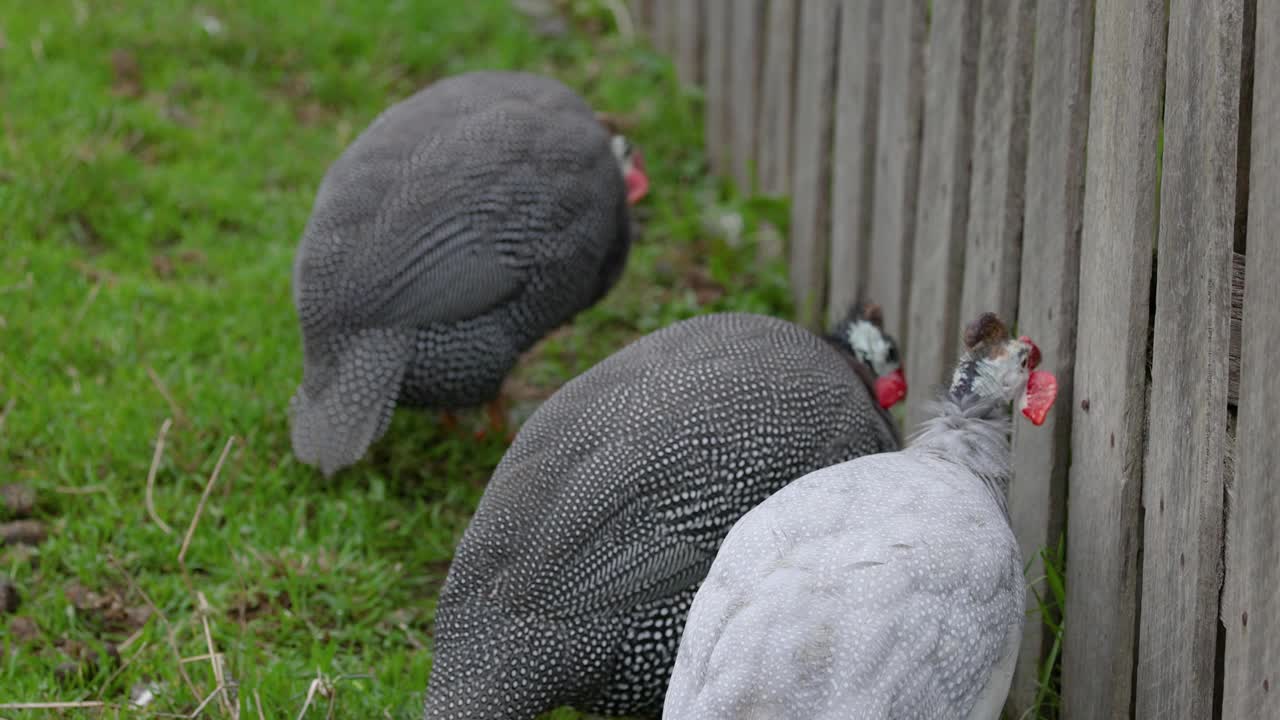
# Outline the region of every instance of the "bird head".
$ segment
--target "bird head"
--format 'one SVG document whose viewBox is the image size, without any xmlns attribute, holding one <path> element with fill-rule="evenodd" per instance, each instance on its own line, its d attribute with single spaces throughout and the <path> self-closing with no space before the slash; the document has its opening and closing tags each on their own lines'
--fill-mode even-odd
<svg viewBox="0 0 1280 720">
<path fill-rule="evenodd" d="M 611 139 L 611 148 L 618 162 L 626 184 L 628 204 L 634 205 L 648 193 L 649 183 L 645 170 L 641 152 L 631 144 L 623 134 L 614 134 Z"/>
<path fill-rule="evenodd" d="M 846 317 L 832 332 L 833 338 L 846 347 L 870 370 L 875 379 L 873 390 L 880 405 L 887 409 L 903 399 L 907 392 L 907 384 L 903 370 L 896 340 L 884 331 L 882 310 L 879 304 L 856 302 Z"/>
<path fill-rule="evenodd" d="M 1006 403 L 1014 402 L 1025 417 L 1035 425 L 1042 424 L 1056 397 L 1058 382 L 1052 373 L 1037 369 L 1041 359 L 1040 350 L 1028 336 L 1012 338 L 1003 322 L 992 312 L 981 315 L 967 326 L 964 337 L 965 350 L 954 372 L 950 392 L 954 398 L 974 396 Z"/>
</svg>

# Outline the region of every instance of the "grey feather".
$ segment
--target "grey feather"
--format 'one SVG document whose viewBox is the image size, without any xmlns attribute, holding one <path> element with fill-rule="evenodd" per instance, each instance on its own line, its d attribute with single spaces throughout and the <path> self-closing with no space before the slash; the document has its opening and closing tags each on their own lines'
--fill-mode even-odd
<svg viewBox="0 0 1280 720">
<path fill-rule="evenodd" d="M 1007 398 L 948 392 L 934 407 L 935 414 L 902 451 L 855 459 L 814 472 L 786 486 L 744 516 L 728 534 L 690 610 L 662 715 L 669 720 L 735 720 L 741 718 L 786 718 L 892 720 L 995 720 L 1003 705 L 1020 637 L 1024 600 L 1021 553 L 1008 521 L 1005 498 L 1011 473 Z M 1013 358 L 1011 376 L 1025 386 L 1027 375 Z M 956 377 L 973 371 L 962 363 Z"/>
<path fill-rule="evenodd" d="M 437 608 L 434 661 L 426 709 L 429 720 L 527 719 L 563 703 L 601 714 L 658 715 L 687 609 L 724 536 L 743 513 L 794 478 L 823 465 L 898 447 L 893 425 L 879 409 L 847 353 L 795 324 L 758 315 L 718 314 L 686 320 L 638 340 L 564 386 L 528 420 L 494 474 L 457 551 Z"/>
<path fill-rule="evenodd" d="M 625 187 L 607 132 L 584 101 L 556 80 L 529 74 L 484 72 L 446 78 L 385 111 L 353 143 L 325 174 L 294 263 L 294 297 L 305 343 L 303 382 L 292 405 L 294 454 L 329 474 L 358 460 L 385 428 L 383 404 L 343 406 L 350 395 L 392 397 L 394 403 L 444 408 L 473 406 L 493 398 L 518 355 L 544 335 L 602 297 L 622 273 L 630 242 Z M 410 341 L 409 351 L 390 347 L 376 360 L 380 367 L 399 363 L 400 371 L 350 375 L 351 362 L 343 358 L 357 335 L 375 329 Z M 311 415 L 353 415 L 349 422 L 338 424 Z M 381 428 L 372 434 L 348 432 L 355 426 Z M 346 392 L 335 391 L 332 383 L 347 383 Z"/>
</svg>

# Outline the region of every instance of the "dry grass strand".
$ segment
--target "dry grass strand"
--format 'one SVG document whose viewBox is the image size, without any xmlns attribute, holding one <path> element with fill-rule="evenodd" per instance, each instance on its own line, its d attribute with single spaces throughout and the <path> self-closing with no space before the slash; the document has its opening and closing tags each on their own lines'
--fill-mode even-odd
<svg viewBox="0 0 1280 720">
<path fill-rule="evenodd" d="M 173 417 L 177 418 L 178 423 L 182 425 L 187 425 L 187 418 L 185 414 L 177 403 L 167 386 L 152 367 L 149 364 L 145 369 L 149 378 L 156 389 L 169 406 Z"/>
<path fill-rule="evenodd" d="M 147 512 L 152 521 L 167 535 L 173 536 L 174 532 L 170 526 L 159 516 L 154 503 L 154 486 L 159 464 L 163 454 L 166 436 L 172 424 L 172 418 L 166 418 L 160 427 L 153 452 L 153 456 L 146 480 L 144 500 Z"/>
<path fill-rule="evenodd" d="M 229 437 L 210 476 L 191 521 L 178 554 L 178 563 L 186 575 L 185 557 L 191 540 L 201 517 L 211 491 L 220 473 L 229 452 L 236 439 L 234 435 Z"/>
</svg>

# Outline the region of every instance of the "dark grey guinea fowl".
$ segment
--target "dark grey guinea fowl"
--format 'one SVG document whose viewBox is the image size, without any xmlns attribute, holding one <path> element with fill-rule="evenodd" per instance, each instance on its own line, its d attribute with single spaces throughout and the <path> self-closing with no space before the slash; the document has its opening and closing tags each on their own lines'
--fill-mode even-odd
<svg viewBox="0 0 1280 720">
<path fill-rule="evenodd" d="M 561 388 L 528 419 L 494 474 L 455 555 L 436 612 L 434 664 L 426 704 L 427 720 L 526 720 L 562 704 L 597 713 L 654 716 L 659 714 L 688 608 L 726 533 L 743 514 L 792 480 L 818 468 L 867 454 L 896 450 L 900 444 L 893 421 L 871 396 L 872 372 L 842 344 L 844 340 L 883 341 L 879 332 L 850 332 L 852 325 L 871 326 L 858 316 L 826 340 L 788 321 L 750 314 L 714 314 L 683 321 L 636 341 Z M 893 362 L 876 370 L 892 373 L 898 360 L 889 340 Z"/>
<path fill-rule="evenodd" d="M 644 178 L 621 136 L 613 136 L 581 98 L 556 80 L 525 73 L 476 72 L 439 81 L 382 113 L 330 167 L 320 188 L 295 260 L 293 293 L 303 333 L 304 378 L 291 404 L 292 439 L 295 456 L 329 474 L 358 460 L 386 428 L 397 403 L 446 409 L 473 406 L 494 398 L 518 355 L 548 332 L 599 300 L 619 278 L 630 248 L 628 201 L 643 193 Z"/>
</svg>

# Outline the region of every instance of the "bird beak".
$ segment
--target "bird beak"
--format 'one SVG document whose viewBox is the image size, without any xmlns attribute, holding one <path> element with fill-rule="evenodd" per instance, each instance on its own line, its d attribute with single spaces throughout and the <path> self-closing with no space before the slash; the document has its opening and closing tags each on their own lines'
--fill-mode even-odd
<svg viewBox="0 0 1280 720">
<path fill-rule="evenodd" d="M 1030 337 L 1024 335 L 1019 337 L 1019 341 L 1025 343 L 1030 347 L 1030 351 L 1028 361 L 1028 365 L 1029 369 L 1034 370 L 1038 367 L 1042 359 L 1041 352 L 1036 344 L 1032 341 Z"/>
<path fill-rule="evenodd" d="M 874 390 L 877 400 L 883 409 L 889 409 L 907 395 L 907 383 L 903 372 L 900 368 L 875 379 Z"/>
<path fill-rule="evenodd" d="M 1028 367 L 1031 371 L 1020 404 L 1021 413 L 1035 426 L 1042 425 L 1056 398 L 1058 387 L 1056 378 L 1051 372 L 1037 370 L 1042 358 L 1039 348 L 1028 336 L 1022 335 L 1018 340 L 1029 346 Z"/>
<path fill-rule="evenodd" d="M 633 150 L 625 177 L 627 193 L 627 201 L 629 205 L 634 205 L 648 193 L 649 187 L 649 181 L 645 173 L 643 159 L 639 150 Z"/>
</svg>

